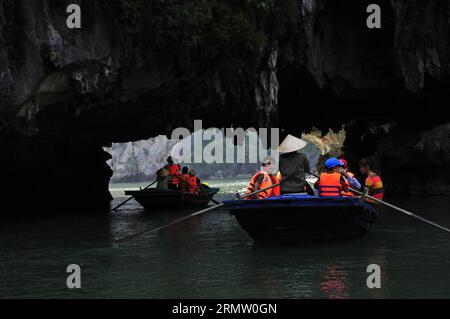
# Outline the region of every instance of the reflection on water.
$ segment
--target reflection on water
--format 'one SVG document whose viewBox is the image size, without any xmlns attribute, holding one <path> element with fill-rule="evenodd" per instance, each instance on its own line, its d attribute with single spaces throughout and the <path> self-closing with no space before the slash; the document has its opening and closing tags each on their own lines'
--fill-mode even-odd
<svg viewBox="0 0 450 319">
<path fill-rule="evenodd" d="M 334 265 L 331 265 L 325 269 L 323 276 L 323 280 L 321 284 L 321 288 L 320 291 L 324 293 L 331 299 L 345 299 L 349 297 L 346 292 L 347 288 L 346 277 L 347 277 L 344 271 L 340 270 L 338 266 Z"/>
<path fill-rule="evenodd" d="M 156 233 L 148 233 L 119 245 L 114 245 L 114 240 L 138 232 L 155 228 L 187 215 L 194 211 L 158 211 L 146 213 L 132 200 L 124 209 L 108 216 L 71 218 L 51 218 L 40 220 L 3 222 L 0 226 L 0 297 L 43 297 L 182 298 L 386 298 L 450 297 L 450 278 L 448 271 L 450 264 L 450 243 L 448 234 L 392 211 L 383 209 L 381 220 L 369 236 L 360 240 L 304 245 L 256 245 L 226 211 L 218 210 L 192 219 Z M 401 198 L 390 200 L 399 205 L 417 212 L 439 223 L 450 226 L 449 198 Z M 67 264 L 80 264 L 82 271 L 82 290 L 71 291 L 65 288 Z M 369 290 L 366 285 L 368 264 L 379 264 L 382 271 L 382 289 Z M 231 193 L 244 186 L 240 185 L 224 185 Z M 218 201 L 230 198 L 230 194 L 219 194 Z M 115 198 L 114 205 L 121 202 L 122 198 Z"/>
</svg>

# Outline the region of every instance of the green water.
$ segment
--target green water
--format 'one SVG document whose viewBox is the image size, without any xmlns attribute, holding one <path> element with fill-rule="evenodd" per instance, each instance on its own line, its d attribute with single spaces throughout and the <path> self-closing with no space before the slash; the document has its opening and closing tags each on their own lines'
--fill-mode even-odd
<svg viewBox="0 0 450 319">
<path fill-rule="evenodd" d="M 358 240 L 310 245 L 256 245 L 228 212 L 220 210 L 194 218 L 160 232 L 145 235 L 119 245 L 112 243 L 115 239 L 140 231 L 157 227 L 190 213 L 181 211 L 144 213 L 137 203 L 133 201 L 119 212 L 99 217 L 61 218 L 21 221 L 2 221 L 0 228 L 0 298 L 7 298 L 257 298 L 450 298 L 450 235 L 417 221 L 388 210 L 381 210 L 382 217 L 369 237 Z M 392 202 L 450 227 L 450 198 L 410 198 L 389 198 Z M 70 291 L 66 286 L 66 267 L 70 264 L 80 264 L 82 289 Z M 381 268 L 381 289 L 368 289 L 366 285 L 368 264 L 378 264 Z M 217 200 L 229 199 L 235 191 L 244 187 L 246 183 L 211 182 L 209 186 L 220 186 L 225 192 L 218 195 Z M 123 189 L 133 189 L 139 185 L 114 185 L 114 204 L 121 202 Z"/>
</svg>

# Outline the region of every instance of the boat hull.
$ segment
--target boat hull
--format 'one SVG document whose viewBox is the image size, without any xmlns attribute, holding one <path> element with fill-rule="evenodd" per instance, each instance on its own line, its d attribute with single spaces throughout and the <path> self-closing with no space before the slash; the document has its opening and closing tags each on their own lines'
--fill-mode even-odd
<svg viewBox="0 0 450 319">
<path fill-rule="evenodd" d="M 174 190 L 164 190 L 150 189 L 138 191 L 128 191 L 124 193 L 129 196 L 133 196 L 138 203 L 143 206 L 146 211 L 150 211 L 156 209 L 170 209 L 199 208 L 206 207 L 214 196 L 220 189 L 211 188 L 199 195 L 195 195 Z"/>
<path fill-rule="evenodd" d="M 262 242 L 312 242 L 339 239 L 351 239 L 366 236 L 372 228 L 378 217 L 378 211 L 369 204 L 350 198 L 322 198 L 310 196 L 280 196 L 282 197 L 256 201 L 229 201 L 225 203 L 225 207 L 235 217 L 242 227 L 255 241 Z"/>
</svg>

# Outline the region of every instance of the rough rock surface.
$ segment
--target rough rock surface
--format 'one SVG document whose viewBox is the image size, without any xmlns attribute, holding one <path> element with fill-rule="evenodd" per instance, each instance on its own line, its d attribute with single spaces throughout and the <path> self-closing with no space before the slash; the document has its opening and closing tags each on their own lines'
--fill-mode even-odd
<svg viewBox="0 0 450 319">
<path fill-rule="evenodd" d="M 408 131 L 410 141 L 425 138 L 420 145 L 436 154 L 443 154 L 449 143 L 438 134 L 426 139 L 424 134 L 449 121 L 439 115 L 439 108 L 449 106 L 450 47 L 449 34 L 450 6 L 447 0 L 379 0 L 382 11 L 382 30 L 370 30 L 365 26 L 366 6 L 373 1 L 342 0 L 218 1 L 170 1 L 114 0 L 110 1 L 64 0 L 0 0 L 0 165 L 8 170 L 1 175 L 5 195 L 27 208 L 48 205 L 48 194 L 57 199 L 54 208 L 66 207 L 73 198 L 89 195 L 84 204 L 70 206 L 76 209 L 106 207 L 109 199 L 106 187 L 111 173 L 105 162 L 106 157 L 101 147 L 110 143 L 144 139 L 167 133 L 179 126 L 192 127 L 194 118 L 202 118 L 207 126 L 278 126 L 307 130 L 312 127 L 340 129 L 343 123 L 349 128 L 346 144 L 350 158 L 374 154 L 380 138 L 391 143 Z M 83 10 L 81 31 L 66 28 L 66 5 L 79 2 Z M 397 183 L 391 190 L 406 191 L 413 189 L 395 181 L 410 173 L 387 168 L 392 164 L 378 155 L 387 179 Z M 361 144 L 361 136 L 373 128 L 387 123 L 391 118 L 396 120 L 396 128 L 385 135 L 372 135 Z M 17 193 L 25 184 L 31 199 L 24 203 Z M 449 193 L 444 180 L 432 185 L 438 192 Z M 416 144 L 408 143 L 402 154 L 413 154 L 418 150 Z M 404 115 L 406 108 L 411 115 L 420 110 L 420 117 L 410 122 Z M 437 158 L 422 156 L 424 165 Z M 330 107 L 338 105 L 346 106 L 338 112 Z"/>
<path fill-rule="evenodd" d="M 446 195 L 450 194 L 450 174 L 448 173 L 450 168 L 450 124 L 446 124 L 414 136 L 409 133 L 398 134 L 395 138 L 390 138 L 386 136 L 378 141 L 374 157 L 378 159 L 378 162 L 383 164 L 380 169 L 386 174 L 386 184 L 389 191 L 397 193 L 421 195 Z"/>
<path fill-rule="evenodd" d="M 108 163 L 115 173 L 110 180 L 115 183 L 130 182 L 143 182 L 154 180 L 156 175 L 157 170 L 167 164 L 166 160 L 168 156 L 172 155 L 176 162 L 191 169 L 195 169 L 198 175 L 202 180 L 221 179 L 226 179 L 230 180 L 237 179 L 250 179 L 260 168 L 259 162 L 251 163 L 248 155 L 251 148 L 254 154 L 258 154 L 258 149 L 253 149 L 248 142 L 242 144 L 238 146 L 232 144 L 232 140 L 227 138 L 224 148 L 224 158 L 222 162 L 206 163 L 192 163 L 194 161 L 184 162 L 182 156 L 177 157 L 177 152 L 180 148 L 174 146 L 180 146 L 177 141 L 169 139 L 165 136 L 157 136 L 159 137 L 134 142 L 120 143 L 113 143 L 112 147 L 105 148 L 105 150 L 112 155 L 112 159 Z M 315 136 L 307 139 L 313 140 L 301 151 L 307 156 L 312 167 L 316 166 L 320 157 L 332 149 L 341 148 L 344 140 L 345 134 L 337 134 L 331 133 L 322 139 Z M 226 152 L 233 146 L 233 154 L 245 154 L 247 160 L 240 163 L 226 163 Z M 190 139 L 181 143 L 181 147 L 192 147 L 192 139 L 195 138 L 193 134 Z M 210 141 L 204 143 L 205 148 L 210 142 Z M 253 138 L 257 138 L 257 134 L 253 134 Z M 320 136 L 320 131 L 316 133 Z"/>
</svg>

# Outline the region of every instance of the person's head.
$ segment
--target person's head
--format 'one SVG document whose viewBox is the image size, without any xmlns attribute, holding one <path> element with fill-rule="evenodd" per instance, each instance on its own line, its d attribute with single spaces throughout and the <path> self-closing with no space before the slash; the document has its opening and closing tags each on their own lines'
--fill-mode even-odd
<svg viewBox="0 0 450 319">
<path fill-rule="evenodd" d="M 262 170 L 269 174 L 275 173 L 274 172 L 274 168 L 275 162 L 273 158 L 271 157 L 266 157 L 261 161 Z"/>
<path fill-rule="evenodd" d="M 337 158 L 331 157 L 333 158 L 328 159 L 325 163 L 325 167 L 328 173 L 338 172 L 341 164 Z"/>
<path fill-rule="evenodd" d="M 189 175 L 192 176 L 196 176 L 196 170 L 195 169 L 191 169 L 189 172 Z"/>
<path fill-rule="evenodd" d="M 360 170 L 361 174 L 366 175 L 373 171 L 373 161 L 369 158 L 364 158 L 359 161 Z"/>
<path fill-rule="evenodd" d="M 183 167 L 182 170 L 182 174 L 188 174 L 189 170 L 188 167 Z"/>
<path fill-rule="evenodd" d="M 304 148 L 307 144 L 308 143 L 294 136 L 289 134 L 278 147 L 278 152 L 281 154 L 288 154 L 295 153 Z"/>
<path fill-rule="evenodd" d="M 348 163 L 345 159 L 341 158 L 340 160 L 339 158 L 340 166 L 340 167 L 344 168 L 347 172 L 348 170 Z"/>
<path fill-rule="evenodd" d="M 174 163 L 172 156 L 169 156 L 167 159 L 167 161 L 170 165 Z"/>
</svg>

